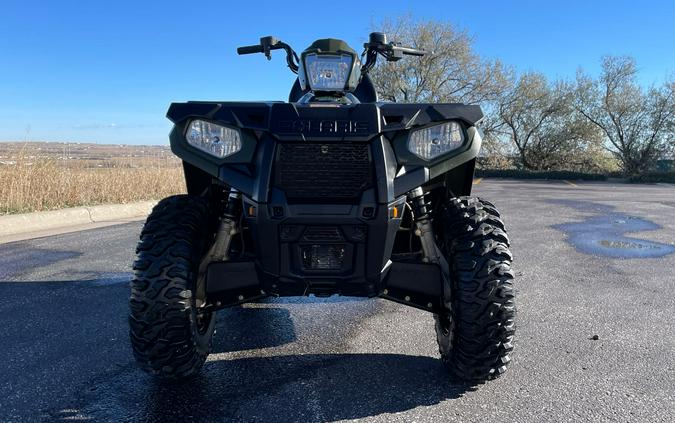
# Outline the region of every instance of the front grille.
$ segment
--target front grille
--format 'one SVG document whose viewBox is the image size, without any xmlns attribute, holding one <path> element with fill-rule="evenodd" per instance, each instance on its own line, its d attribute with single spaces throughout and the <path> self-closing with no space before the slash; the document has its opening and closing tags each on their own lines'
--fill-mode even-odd
<svg viewBox="0 0 675 423">
<path fill-rule="evenodd" d="M 309 226 L 305 231 L 303 237 L 303 241 L 342 241 L 343 239 L 338 227 L 330 226 Z"/>
<path fill-rule="evenodd" d="M 286 193 L 288 200 L 292 202 L 324 203 L 331 202 L 347 202 L 358 201 L 362 192 L 373 186 L 373 174 L 370 150 L 368 144 L 346 143 L 333 143 L 329 144 L 311 143 L 283 143 L 279 145 L 275 170 L 275 185 Z"/>
</svg>

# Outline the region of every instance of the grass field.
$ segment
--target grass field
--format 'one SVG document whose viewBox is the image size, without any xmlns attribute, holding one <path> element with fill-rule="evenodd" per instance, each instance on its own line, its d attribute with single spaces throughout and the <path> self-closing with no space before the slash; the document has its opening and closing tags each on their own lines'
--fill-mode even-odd
<svg viewBox="0 0 675 423">
<path fill-rule="evenodd" d="M 157 199 L 185 191 L 180 160 L 173 155 L 167 146 L 130 146 L 31 142 L 27 143 L 0 142 L 0 214 L 21 213 L 87 205 L 124 203 L 143 200 Z"/>
</svg>

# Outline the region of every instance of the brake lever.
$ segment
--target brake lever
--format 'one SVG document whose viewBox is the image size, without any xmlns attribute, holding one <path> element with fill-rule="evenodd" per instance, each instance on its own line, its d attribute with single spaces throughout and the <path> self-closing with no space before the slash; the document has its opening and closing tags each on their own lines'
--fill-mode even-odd
<svg viewBox="0 0 675 423">
<path fill-rule="evenodd" d="M 286 59 L 288 67 L 290 68 L 292 72 L 297 73 L 299 66 L 295 62 L 299 63 L 299 59 L 297 55 L 293 49 L 287 44 L 277 38 L 273 36 L 260 37 L 260 45 L 267 60 L 271 60 L 271 51 L 281 49 L 285 50 L 286 54 Z"/>
<path fill-rule="evenodd" d="M 279 44 L 279 40 L 273 36 L 260 37 L 260 44 L 263 48 L 263 52 L 267 60 L 271 60 L 271 50 L 281 48 L 276 46 Z"/>
</svg>

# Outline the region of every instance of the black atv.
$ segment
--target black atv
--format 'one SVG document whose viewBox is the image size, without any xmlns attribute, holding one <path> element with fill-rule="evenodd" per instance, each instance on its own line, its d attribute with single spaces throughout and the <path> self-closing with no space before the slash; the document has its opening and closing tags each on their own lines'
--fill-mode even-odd
<svg viewBox="0 0 675 423">
<path fill-rule="evenodd" d="M 496 378 L 506 370 L 513 347 L 515 306 L 509 242 L 500 215 L 492 203 L 470 196 L 475 162 L 482 140 L 475 125 L 484 117 L 479 106 L 456 104 L 400 104 L 379 102 L 369 74 L 379 56 L 388 61 L 398 61 L 403 55 L 422 56 L 424 52 L 388 42 L 385 33 L 372 33 L 360 58 L 345 42 L 335 39 L 319 39 L 298 56 L 288 45 L 271 36 L 262 38 L 259 45 L 238 48 L 238 54 L 262 53 L 270 60 L 272 50 L 285 49 L 288 67 L 298 75 L 287 102 L 200 102 L 172 103 L 166 116 L 176 125 L 170 135 L 171 150 L 182 159 L 188 194 L 169 197 L 159 202 L 146 221 L 137 250 L 130 302 L 130 333 L 135 359 L 144 370 L 167 378 L 186 378 L 200 371 L 210 351 L 217 310 L 273 296 L 332 296 L 380 297 L 434 313 L 441 358 L 454 377 L 475 381 Z"/>
</svg>

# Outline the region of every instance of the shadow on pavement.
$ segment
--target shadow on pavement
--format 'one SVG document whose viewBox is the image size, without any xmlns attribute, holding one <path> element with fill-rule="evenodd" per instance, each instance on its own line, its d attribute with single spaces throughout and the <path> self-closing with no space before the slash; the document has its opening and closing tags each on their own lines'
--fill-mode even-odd
<svg viewBox="0 0 675 423">
<path fill-rule="evenodd" d="M 135 367 L 128 344 L 126 320 L 128 291 L 126 284 L 129 274 L 120 273 L 93 280 L 1 283 L 8 300 L 1 309 L 17 319 L 0 332 L 17 345 L 0 354 L 6 359 L 24 354 L 24 361 L 11 369 L 10 376 L 27 400 L 14 406 L 21 415 L 52 421 L 79 419 L 98 421 L 299 421 L 303 422 L 354 419 L 430 406 L 462 396 L 471 386 L 451 381 L 439 360 L 434 357 L 393 354 L 359 354 L 345 353 L 269 355 L 275 353 L 263 349 L 295 342 L 298 335 L 290 311 L 271 300 L 258 306 L 233 308 L 219 313 L 218 333 L 214 340 L 214 354 L 227 352 L 224 360 L 215 355 L 204 367 L 202 374 L 185 383 L 170 383 L 154 380 Z M 25 308 L 18 299 L 31 298 L 32 310 L 41 310 L 39 321 L 26 314 Z M 25 345 L 37 345 L 42 352 L 25 355 Z M 42 388 L 34 393 L 31 387 L 38 380 Z M 32 323 L 28 326 L 16 324 L 22 319 Z M 46 337 L 41 334 L 59 334 Z"/>
<path fill-rule="evenodd" d="M 474 389 L 469 385 L 452 382 L 437 358 L 392 354 L 317 354 L 313 355 L 292 355 L 235 359 L 208 362 L 202 375 L 186 383 L 167 383 L 154 380 L 131 367 L 111 379 L 99 381 L 96 389 L 87 393 L 83 406 L 74 405 L 51 414 L 51 418 L 66 420 L 76 416 L 84 419 L 125 421 L 129 420 L 158 422 L 175 421 L 329 421 L 344 419 L 355 419 L 387 413 L 395 413 L 460 397 L 467 391 Z"/>
<path fill-rule="evenodd" d="M 295 328 L 289 310 L 284 308 L 269 307 L 261 308 L 253 308 L 235 307 L 219 311 L 217 316 L 216 331 L 213 340 L 212 354 L 225 352 L 249 350 L 279 346 L 292 342 L 296 339 Z"/>
</svg>

